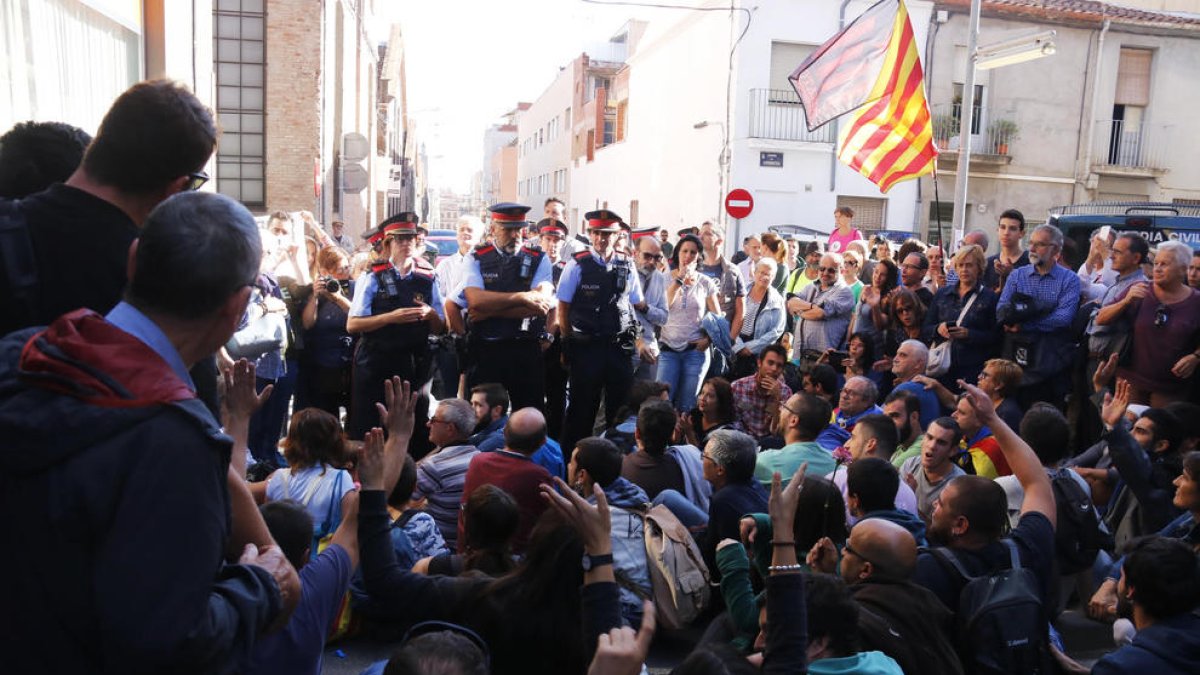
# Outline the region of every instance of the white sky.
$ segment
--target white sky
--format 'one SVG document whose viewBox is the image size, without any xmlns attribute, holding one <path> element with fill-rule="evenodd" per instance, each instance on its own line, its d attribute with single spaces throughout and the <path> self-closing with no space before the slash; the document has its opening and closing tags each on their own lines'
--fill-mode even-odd
<svg viewBox="0 0 1200 675">
<path fill-rule="evenodd" d="M 377 0 L 376 7 L 380 19 L 375 37 L 386 40 L 389 22 L 400 22 L 405 40 L 409 112 L 418 122 L 417 133 L 429 156 L 431 187 L 446 187 L 462 193 L 468 190 L 472 174 L 482 169 L 483 132 L 520 101 L 534 102 L 551 83 L 560 68 L 591 46 L 606 42 L 630 18 L 679 21 L 685 11 L 625 6 L 601 6 L 574 0 Z M 695 0 L 670 0 L 683 5 Z"/>
</svg>

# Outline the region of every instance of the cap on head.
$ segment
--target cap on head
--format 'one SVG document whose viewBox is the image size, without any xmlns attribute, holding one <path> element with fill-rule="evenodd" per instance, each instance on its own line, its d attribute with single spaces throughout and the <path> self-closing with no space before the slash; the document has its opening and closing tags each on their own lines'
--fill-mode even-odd
<svg viewBox="0 0 1200 675">
<path fill-rule="evenodd" d="M 687 235 L 699 235 L 699 228 L 694 226 L 683 228 L 677 231 L 677 235 L 681 237 Z"/>
<path fill-rule="evenodd" d="M 521 228 L 527 226 L 526 214 L 532 207 L 519 204 L 506 202 L 502 202 L 493 205 L 489 207 L 492 222 L 508 228 Z"/>
<path fill-rule="evenodd" d="M 565 224 L 560 220 L 553 218 L 544 218 L 537 223 L 536 227 L 537 231 L 540 236 L 552 236 L 562 238 L 568 234 Z"/>
<path fill-rule="evenodd" d="M 362 238 L 368 241 L 369 244 L 373 247 L 381 243 L 385 236 L 382 225 L 367 231 L 362 234 Z"/>
<path fill-rule="evenodd" d="M 415 235 L 417 223 L 420 221 L 418 214 L 411 212 L 402 212 L 388 218 L 380 224 L 380 229 L 385 237 L 404 235 Z"/>
<path fill-rule="evenodd" d="M 648 227 L 630 231 L 630 238 L 635 244 L 640 240 L 647 237 L 656 238 L 659 231 L 657 227 Z"/>
<path fill-rule="evenodd" d="M 588 229 L 593 232 L 617 232 L 621 230 L 622 226 L 622 218 L 614 212 L 606 209 L 602 209 L 585 213 L 585 218 L 588 224 Z"/>
</svg>

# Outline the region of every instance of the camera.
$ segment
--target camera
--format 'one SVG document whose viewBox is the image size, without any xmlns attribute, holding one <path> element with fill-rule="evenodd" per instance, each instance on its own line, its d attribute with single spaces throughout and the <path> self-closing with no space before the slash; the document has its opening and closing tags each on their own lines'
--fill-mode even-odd
<svg viewBox="0 0 1200 675">
<path fill-rule="evenodd" d="M 343 287 L 342 282 L 332 277 L 326 276 L 321 278 L 319 282 L 323 287 L 325 291 L 332 294 L 340 292 Z"/>
</svg>

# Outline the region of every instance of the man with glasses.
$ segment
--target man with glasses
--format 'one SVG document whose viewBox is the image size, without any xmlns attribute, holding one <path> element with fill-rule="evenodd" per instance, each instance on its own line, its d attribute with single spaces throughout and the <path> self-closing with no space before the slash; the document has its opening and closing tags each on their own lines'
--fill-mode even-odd
<svg viewBox="0 0 1200 675">
<path fill-rule="evenodd" d="M 901 265 L 901 281 L 903 286 L 915 294 L 925 307 L 929 307 L 932 303 L 933 295 L 929 288 L 925 287 L 925 279 L 930 267 L 929 259 L 923 253 L 913 252 L 906 256 Z"/>
<path fill-rule="evenodd" d="M 1147 280 L 1141 266 L 1149 258 L 1149 246 L 1146 240 L 1138 234 L 1129 233 L 1118 236 L 1113 244 L 1109 255 L 1112 269 L 1117 278 L 1103 294 L 1097 310 L 1092 316 L 1087 329 L 1088 341 L 1088 357 L 1085 381 L 1090 382 L 1100 361 L 1107 359 L 1110 354 L 1121 351 L 1132 330 L 1132 324 L 1124 318 L 1107 325 L 1097 324 L 1096 317 L 1104 310 L 1113 306 L 1131 286 Z"/>
<path fill-rule="evenodd" d="M 197 190 L 209 179 L 203 168 L 214 151 L 217 135 L 213 113 L 182 85 L 165 79 L 138 83 L 119 96 L 105 116 L 78 169 L 66 181 L 23 199 L 8 217 L 25 224 L 18 240 L 4 242 L 3 247 L 28 260 L 36 271 L 24 280 L 0 276 L 0 328 L 0 335 L 22 327 L 47 324 L 59 315 L 83 306 L 104 314 L 119 302 L 125 285 L 129 248 L 150 211 L 163 200 L 176 193 Z M 24 293 L 12 287 L 22 280 L 30 289 Z M 0 213 L 7 211 L 11 202 L 0 202 Z"/>
<path fill-rule="evenodd" d="M 838 405 L 832 412 L 833 422 L 826 425 L 819 433 L 816 440 L 825 450 L 832 452 L 848 441 L 858 420 L 868 415 L 882 413 L 882 409 L 876 404 L 878 389 L 874 382 L 864 376 L 855 376 L 848 379 L 839 394 Z"/>
<path fill-rule="evenodd" d="M 661 270 L 665 252 L 653 235 L 654 227 L 647 230 L 635 231 L 632 236 L 637 248 L 636 264 L 644 298 L 642 302 L 633 306 L 642 329 L 635 357 L 635 368 L 634 379 L 654 380 L 657 375 L 657 361 L 659 353 L 657 333 L 667 320 L 666 287 L 670 278 Z"/>
<path fill-rule="evenodd" d="M 1061 257 L 1063 242 L 1062 232 L 1054 226 L 1043 224 L 1035 229 L 1030 240 L 1029 265 L 1013 270 L 1005 284 L 997 305 L 996 316 L 1005 333 L 1004 357 L 1013 360 L 1025 370 L 1018 396 L 1023 408 L 1028 409 L 1035 401 L 1046 401 L 1061 407 L 1070 382 L 1066 372 L 1071 364 L 1073 341 L 1068 329 L 1074 320 L 1080 297 L 1080 283 L 1077 275 L 1058 264 Z"/>
<path fill-rule="evenodd" d="M 818 437 L 828 426 L 832 410 L 827 402 L 809 394 L 799 393 L 793 395 L 784 403 L 780 403 L 777 424 L 777 433 L 783 438 L 785 445 L 779 450 L 764 450 L 759 452 L 753 476 L 764 485 L 771 485 L 773 473 L 780 472 L 785 485 L 802 464 L 808 463 L 808 475 L 823 476 L 833 471 L 836 463 L 831 453 L 817 442 Z"/>
<path fill-rule="evenodd" d="M 787 310 L 795 319 L 795 330 L 793 342 L 793 361 L 797 363 L 814 362 L 827 349 L 840 347 L 847 331 L 854 305 L 853 293 L 841 277 L 842 257 L 835 253 L 828 253 L 820 257 L 818 281 L 802 290 L 799 294 L 789 294 L 787 301 Z"/>
<path fill-rule="evenodd" d="M 426 499 L 426 511 L 432 516 L 448 547 L 455 551 L 457 543 L 457 523 L 465 478 L 470 461 L 479 451 L 468 439 L 477 423 L 473 403 L 455 398 L 441 401 L 428 421 L 429 439 L 435 449 L 416 465 L 416 485 L 413 495 L 413 500 Z"/>
</svg>

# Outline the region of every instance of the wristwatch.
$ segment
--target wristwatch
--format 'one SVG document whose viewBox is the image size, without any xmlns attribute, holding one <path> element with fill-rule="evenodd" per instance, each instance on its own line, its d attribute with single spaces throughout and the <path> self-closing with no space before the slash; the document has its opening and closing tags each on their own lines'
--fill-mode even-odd
<svg viewBox="0 0 1200 675">
<path fill-rule="evenodd" d="M 613 556 L 611 553 L 597 556 L 589 555 L 585 553 L 582 559 L 582 568 L 585 573 L 603 565 L 609 565 L 613 564 Z"/>
</svg>

